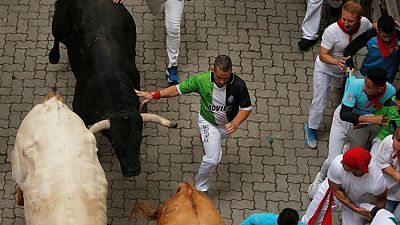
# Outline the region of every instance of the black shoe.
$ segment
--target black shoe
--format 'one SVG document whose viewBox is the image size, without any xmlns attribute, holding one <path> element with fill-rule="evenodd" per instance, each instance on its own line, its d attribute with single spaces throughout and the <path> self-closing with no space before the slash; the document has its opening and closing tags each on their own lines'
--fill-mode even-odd
<svg viewBox="0 0 400 225">
<path fill-rule="evenodd" d="M 316 39 L 314 40 L 310 40 L 303 38 L 298 42 L 298 45 L 300 49 L 300 50 L 305 51 L 312 47 L 317 41 Z"/>
</svg>

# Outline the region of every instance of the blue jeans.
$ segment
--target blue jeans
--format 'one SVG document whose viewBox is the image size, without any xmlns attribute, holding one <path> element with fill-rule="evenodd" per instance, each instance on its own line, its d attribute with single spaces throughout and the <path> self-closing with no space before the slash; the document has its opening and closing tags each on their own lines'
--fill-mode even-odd
<svg viewBox="0 0 400 225">
<path fill-rule="evenodd" d="M 396 218 L 397 222 L 397 225 L 400 225 L 400 201 L 397 201 L 387 200 L 386 204 L 385 209 L 393 213 Z"/>
</svg>

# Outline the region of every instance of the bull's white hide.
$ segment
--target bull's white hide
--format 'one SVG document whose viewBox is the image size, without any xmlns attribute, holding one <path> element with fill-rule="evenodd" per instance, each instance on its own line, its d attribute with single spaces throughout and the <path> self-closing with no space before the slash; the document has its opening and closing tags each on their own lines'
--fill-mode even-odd
<svg viewBox="0 0 400 225">
<path fill-rule="evenodd" d="M 85 126 L 82 120 L 65 105 L 61 102 L 52 98 L 43 104 L 36 105 L 28 114 L 22 122 L 18 131 L 13 152 L 12 167 L 13 177 L 18 185 L 24 192 L 24 206 L 26 225 L 107 225 L 106 209 L 107 181 L 103 170 L 98 159 L 95 137 Z"/>
</svg>

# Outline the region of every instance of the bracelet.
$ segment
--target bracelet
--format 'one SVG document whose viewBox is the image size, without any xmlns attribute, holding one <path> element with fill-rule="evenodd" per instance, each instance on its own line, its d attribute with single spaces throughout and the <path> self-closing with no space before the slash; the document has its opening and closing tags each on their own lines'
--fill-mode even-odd
<svg viewBox="0 0 400 225">
<path fill-rule="evenodd" d="M 156 91 L 154 92 L 150 92 L 150 93 L 154 100 L 155 99 L 157 100 L 161 98 L 161 94 L 160 91 Z"/>
</svg>

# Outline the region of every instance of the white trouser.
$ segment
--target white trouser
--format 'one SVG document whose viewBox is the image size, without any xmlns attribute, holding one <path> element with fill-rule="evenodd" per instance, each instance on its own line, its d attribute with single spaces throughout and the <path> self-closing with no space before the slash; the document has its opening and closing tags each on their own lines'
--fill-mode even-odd
<svg viewBox="0 0 400 225">
<path fill-rule="evenodd" d="M 197 190 L 204 191 L 208 191 L 211 181 L 212 175 L 221 159 L 222 155 L 221 140 L 228 137 L 227 133 L 224 126 L 220 126 L 216 127 L 207 121 L 199 115 L 198 121 L 201 137 L 205 152 L 197 175 L 195 179 L 195 186 Z"/>
<path fill-rule="evenodd" d="M 312 129 L 318 129 L 319 126 L 323 117 L 323 113 L 327 103 L 331 83 L 335 83 L 335 86 L 341 86 L 342 78 L 338 76 L 332 76 L 324 73 L 322 69 L 315 63 L 313 78 L 313 97 L 311 105 L 310 104 L 308 123 L 308 127 Z"/>
<path fill-rule="evenodd" d="M 328 150 L 329 151 L 328 156 L 321 168 L 321 178 L 324 179 L 327 175 L 328 170 L 331 163 L 337 156 L 343 153 L 344 146 L 347 140 L 350 142 L 350 148 L 361 146 L 364 147 L 368 139 L 369 132 L 368 127 L 361 128 L 357 129 L 353 129 L 353 124 L 349 122 L 344 121 L 340 119 L 340 115 L 341 105 L 339 105 L 335 110 L 330 131 Z"/>
<path fill-rule="evenodd" d="M 177 62 L 179 53 L 180 39 L 180 28 L 181 20 L 183 12 L 184 4 L 184 0 L 168 0 L 164 2 L 165 6 L 165 23 L 167 36 L 166 37 L 166 45 L 169 62 L 168 67 L 177 66 Z"/>
<path fill-rule="evenodd" d="M 377 159 L 379 146 L 381 145 L 382 141 L 377 138 L 374 138 L 372 142 L 372 146 L 370 151 L 372 158 L 373 161 L 376 161 Z"/>
<path fill-rule="evenodd" d="M 342 210 L 342 225 L 364 225 L 366 221 L 364 218 L 363 218 L 346 206 L 342 204 L 334 197 L 334 202 L 332 205 L 332 211 L 338 211 L 339 208 L 343 209 Z M 325 194 L 326 190 L 326 188 L 319 188 L 318 191 L 309 205 L 305 214 L 302 218 L 301 221 L 307 224 L 314 214 L 323 198 Z M 315 225 L 321 225 L 322 223 L 323 217 L 325 214 L 327 210 L 328 206 L 328 201 L 329 199 L 327 198 L 317 218 Z"/>
<path fill-rule="evenodd" d="M 323 0 L 308 0 L 306 14 L 302 24 L 303 38 L 310 40 L 314 40 L 318 38 L 318 33 L 320 25 L 321 16 Z"/>
</svg>

